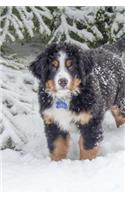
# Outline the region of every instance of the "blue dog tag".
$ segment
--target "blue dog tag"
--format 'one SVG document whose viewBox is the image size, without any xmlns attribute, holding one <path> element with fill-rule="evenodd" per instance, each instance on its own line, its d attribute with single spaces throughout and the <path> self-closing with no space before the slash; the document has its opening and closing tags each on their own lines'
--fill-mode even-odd
<svg viewBox="0 0 125 200">
<path fill-rule="evenodd" d="M 68 109 L 68 105 L 65 101 L 59 100 L 56 102 L 56 108 L 59 108 Z"/>
</svg>

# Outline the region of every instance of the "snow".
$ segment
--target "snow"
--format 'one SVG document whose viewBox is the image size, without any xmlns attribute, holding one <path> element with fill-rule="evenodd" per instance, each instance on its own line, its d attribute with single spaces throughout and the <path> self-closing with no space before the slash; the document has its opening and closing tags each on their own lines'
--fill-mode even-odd
<svg viewBox="0 0 125 200">
<path fill-rule="evenodd" d="M 77 20 L 78 21 L 83 21 L 83 19 L 86 23 L 88 21 L 92 23 L 94 22 L 94 19 L 96 15 L 97 11 L 99 8 L 100 7 L 88 7 L 84 6 L 77 8 L 70 6 L 69 7 L 65 7 L 65 9 L 66 15 L 73 19 Z"/>
<path fill-rule="evenodd" d="M 82 161 L 76 160 L 76 161 L 68 159 L 69 160 L 65 160 L 58 162 L 50 162 L 49 158 L 43 159 L 37 159 L 29 155 L 24 155 L 22 156 L 16 152 L 11 150 L 5 150 L 2 154 L 3 158 L 2 170 L 3 178 L 2 182 L 3 186 L 3 191 L 6 192 L 37 192 L 100 192 L 104 191 L 109 192 L 113 191 L 115 192 L 119 192 L 123 190 L 123 167 L 124 163 L 123 162 L 124 154 L 122 151 L 116 152 L 114 156 L 114 154 L 110 154 L 105 157 L 99 157 L 92 161 Z"/>
<path fill-rule="evenodd" d="M 37 95 L 38 82 L 27 69 L 23 68 L 20 70 L 9 68 L 4 64 L 0 64 L 1 91 L 2 97 L 0 100 L 2 101 L 2 117 L 0 114 L 0 145 L 1 149 L 0 153 L 2 165 L 1 164 L 2 178 L 2 191 L 7 192 L 83 192 L 121 192 L 124 190 L 125 160 L 125 125 L 123 125 L 119 128 L 116 128 L 115 122 L 110 112 L 107 112 L 103 123 L 104 133 L 104 139 L 101 144 L 102 150 L 102 154 L 94 160 L 90 161 L 89 160 L 81 161 L 79 159 L 78 138 L 78 134 L 74 132 L 71 135 L 71 140 L 70 147 L 67 159 L 57 162 L 50 160 L 44 131 L 43 122 L 39 114 L 39 109 Z M 23 59 L 26 64 L 34 58 L 34 50 L 37 55 L 36 49 L 30 49 L 33 55 L 29 54 L 29 46 L 25 47 L 25 54 L 24 51 L 24 47 L 22 47 L 22 52 L 20 52 L 21 57 L 23 54 Z M 21 47 L 12 47 L 15 51 L 19 53 Z"/>
</svg>

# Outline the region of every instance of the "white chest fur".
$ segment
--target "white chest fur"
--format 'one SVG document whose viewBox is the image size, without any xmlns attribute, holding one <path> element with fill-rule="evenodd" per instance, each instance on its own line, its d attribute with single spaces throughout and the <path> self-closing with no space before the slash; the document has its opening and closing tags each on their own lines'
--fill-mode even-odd
<svg viewBox="0 0 125 200">
<path fill-rule="evenodd" d="M 48 108 L 50 109 L 45 110 L 44 114 L 48 115 L 49 117 L 54 118 L 54 121 L 59 125 L 61 129 L 65 130 L 69 130 L 71 127 L 71 125 L 73 121 L 74 117 L 73 118 L 73 113 L 67 109 L 59 108 L 59 109 L 53 106 L 54 107 Z"/>
<path fill-rule="evenodd" d="M 89 123 L 90 119 L 91 121 L 92 116 L 90 112 L 81 112 L 78 114 L 75 113 L 70 111 L 69 109 L 59 108 L 56 107 L 54 103 L 53 106 L 50 108 L 45 110 L 43 114 L 44 114 L 49 117 L 53 119 L 56 124 L 58 124 L 58 125 L 61 129 L 65 131 L 69 131 L 73 130 L 76 126 L 74 126 L 75 124 L 75 122 L 80 122 L 81 124 L 85 124 Z"/>
</svg>

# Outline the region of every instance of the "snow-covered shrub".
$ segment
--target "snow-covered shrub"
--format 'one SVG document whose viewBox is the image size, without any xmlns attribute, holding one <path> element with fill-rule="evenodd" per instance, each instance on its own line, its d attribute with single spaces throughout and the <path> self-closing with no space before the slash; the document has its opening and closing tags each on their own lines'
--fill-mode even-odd
<svg viewBox="0 0 125 200">
<path fill-rule="evenodd" d="M 100 7 L 97 12 L 96 14 L 95 25 L 100 33 L 102 34 L 102 40 L 100 40 L 98 44 L 95 45 L 100 45 L 108 42 L 112 42 L 119 38 L 125 34 L 125 7 Z"/>
</svg>

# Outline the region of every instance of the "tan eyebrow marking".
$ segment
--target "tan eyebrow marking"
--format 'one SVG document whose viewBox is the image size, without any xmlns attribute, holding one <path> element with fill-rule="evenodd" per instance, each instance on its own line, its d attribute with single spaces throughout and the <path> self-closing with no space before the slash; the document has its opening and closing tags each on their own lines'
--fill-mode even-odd
<svg viewBox="0 0 125 200">
<path fill-rule="evenodd" d="M 72 65 L 73 61 L 72 59 L 67 59 L 65 63 L 66 67 L 70 67 Z"/>
<path fill-rule="evenodd" d="M 51 62 L 54 67 L 59 67 L 59 61 L 55 59 Z"/>
</svg>

